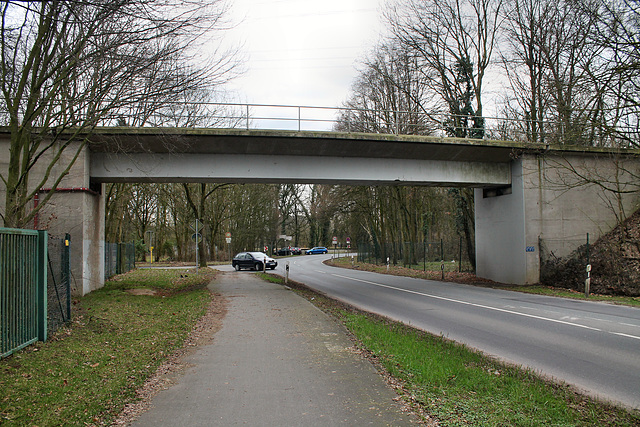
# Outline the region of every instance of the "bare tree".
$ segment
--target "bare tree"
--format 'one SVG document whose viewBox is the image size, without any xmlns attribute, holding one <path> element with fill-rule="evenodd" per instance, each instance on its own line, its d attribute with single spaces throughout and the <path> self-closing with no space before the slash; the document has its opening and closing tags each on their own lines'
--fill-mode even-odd
<svg viewBox="0 0 640 427">
<path fill-rule="evenodd" d="M 492 57 L 501 25 L 501 16 L 502 0 L 459 0 L 427 1 L 409 0 L 405 2 L 396 2 L 385 13 L 394 37 L 407 49 L 413 53 L 429 84 L 443 101 L 454 122 L 461 116 L 469 116 L 468 106 L 472 108 L 474 136 L 482 138 L 483 120 L 483 93 L 485 76 L 492 63 Z M 462 128 L 462 123 L 456 123 L 453 128 Z"/>
<path fill-rule="evenodd" d="M 191 209 L 193 216 L 203 222 L 212 230 L 211 224 L 220 224 L 212 221 L 217 216 L 217 212 L 207 212 L 207 201 L 216 192 L 230 185 L 231 184 L 205 184 L 207 183 L 193 184 L 183 183 L 182 187 L 186 196 L 186 200 Z M 200 255 L 199 260 L 199 267 L 207 267 L 207 260 L 205 254 L 205 243 L 204 239 L 199 239 L 198 246 Z"/>
<path fill-rule="evenodd" d="M 352 86 L 349 100 L 345 103 L 336 127 L 337 131 L 349 131 L 404 134 L 429 134 L 433 132 L 431 106 L 427 99 L 431 99 L 428 86 L 414 56 L 407 50 L 388 44 L 377 46 L 370 58 L 363 61 L 363 69 Z"/>
<path fill-rule="evenodd" d="M 527 141 L 536 142 L 544 142 L 544 124 L 545 114 L 548 108 L 548 100 L 545 95 L 544 84 L 544 63 L 542 53 L 539 48 L 539 41 L 547 38 L 546 33 L 550 31 L 550 26 L 546 25 L 547 16 L 553 13 L 554 9 L 552 2 L 547 2 L 539 0 L 517 0 L 508 4 L 504 12 L 505 16 L 505 43 L 502 55 L 503 66 L 511 86 L 511 90 L 516 105 L 509 108 L 517 119 L 525 119 L 521 123 L 519 135 L 524 134 Z M 512 137 L 519 139 L 517 135 Z"/>
<path fill-rule="evenodd" d="M 638 47 L 638 9 L 631 2 L 624 0 L 582 0 L 576 1 L 554 0 L 516 0 L 505 9 L 506 42 L 503 51 L 503 66 L 511 84 L 512 98 L 508 101 L 507 112 L 512 117 L 523 120 L 520 131 L 526 133 L 528 141 L 579 145 L 608 146 L 634 145 L 638 135 L 638 106 L 637 99 L 639 86 Z"/>
<path fill-rule="evenodd" d="M 592 43 L 601 47 L 607 66 L 602 73 L 596 76 L 606 94 L 606 102 L 602 106 L 601 114 L 606 120 L 605 125 L 607 133 L 612 136 L 608 144 L 622 148 L 640 148 L 640 4 L 635 0 L 591 0 L 593 1 L 581 3 L 581 13 L 591 17 L 594 23 L 590 34 Z"/>
<path fill-rule="evenodd" d="M 221 0 L 206 3 L 151 0 L 77 0 L 79 1 L 5 2 L 0 5 L 2 13 L 2 33 L 0 37 L 0 63 L 3 121 L 8 127 L 11 135 L 8 171 L 0 177 L 6 188 L 5 212 L 1 215 L 5 226 L 21 227 L 27 224 L 47 202 L 54 192 L 49 192 L 32 211 L 27 210 L 37 190 L 46 184 L 55 189 L 69 171 L 82 150 L 90 132 L 100 124 L 114 124 L 124 120 L 132 123 L 146 123 L 145 115 L 154 110 L 150 105 L 162 106 L 161 102 L 211 82 L 233 69 L 233 62 L 226 57 L 202 67 L 190 66 L 190 49 L 202 35 L 220 26 L 225 9 Z"/>
<path fill-rule="evenodd" d="M 422 79 L 440 101 L 424 100 L 433 106 L 440 105 L 446 118 L 441 123 L 449 136 L 468 138 L 483 138 L 485 134 L 483 111 L 483 94 L 486 74 L 494 64 L 493 56 L 502 26 L 502 0 L 457 0 L 429 1 L 409 0 L 405 2 L 394 2 L 385 13 L 395 42 L 414 57 L 415 69 L 422 73 Z M 466 238 L 469 256 L 473 259 L 473 240 L 474 220 L 470 189 L 451 192 L 451 196 L 457 200 L 456 206 L 461 219 L 459 233 Z"/>
<path fill-rule="evenodd" d="M 105 212 L 106 216 L 105 227 L 105 240 L 108 242 L 122 242 L 126 239 L 132 239 L 135 237 L 129 234 L 127 228 L 128 222 L 127 217 L 130 212 L 130 205 L 133 194 L 132 184 L 123 183 L 112 183 L 107 186 L 105 196 Z"/>
</svg>

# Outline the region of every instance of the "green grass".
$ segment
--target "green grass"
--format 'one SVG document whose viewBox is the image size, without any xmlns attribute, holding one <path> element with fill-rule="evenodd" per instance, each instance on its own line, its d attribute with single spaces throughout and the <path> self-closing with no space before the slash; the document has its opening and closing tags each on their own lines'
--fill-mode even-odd
<svg viewBox="0 0 640 427">
<path fill-rule="evenodd" d="M 456 343 L 418 331 L 401 324 L 373 319 L 363 314 L 344 312 L 341 317 L 345 325 L 385 368 L 391 375 L 406 383 L 407 398 L 419 403 L 423 410 L 437 419 L 443 426 L 595 426 L 608 425 L 631 426 L 640 424 L 640 414 L 601 404 L 575 393 L 567 387 L 544 381 L 530 371 L 505 365 Z"/>
<path fill-rule="evenodd" d="M 325 311 L 342 321 L 373 360 L 392 376 L 404 384 L 403 397 L 409 404 L 419 407 L 421 412 L 429 414 L 444 426 L 640 426 L 640 412 L 627 410 L 602 403 L 576 392 L 567 386 L 546 381 L 531 371 L 504 364 L 452 341 L 417 330 L 398 322 L 394 322 L 361 312 L 336 301 L 326 298 L 295 282 L 290 282 L 291 287 Z M 268 281 L 283 284 L 283 278 L 273 275 L 264 275 Z"/>
<path fill-rule="evenodd" d="M 0 424 L 49 426 L 60 425 L 108 425 L 126 403 L 137 400 L 135 392 L 166 358 L 181 346 L 195 323 L 205 312 L 211 296 L 205 285 L 214 277 L 211 270 L 197 274 L 179 270 L 135 270 L 106 283 L 105 287 L 80 298 L 74 306 L 74 319 L 68 326 L 60 330 L 46 343 L 39 343 L 0 361 Z M 136 296 L 123 291 L 136 288 L 149 288 L 162 292 L 155 296 Z"/>
<path fill-rule="evenodd" d="M 211 269 L 199 269 L 197 273 L 195 268 L 185 269 L 137 269 L 123 275 L 116 276 L 109 281 L 105 287 L 114 290 L 141 289 L 146 288 L 161 292 L 167 292 L 172 293 L 184 291 L 199 287 L 201 287 L 203 277 L 210 277 Z"/>
<path fill-rule="evenodd" d="M 496 286 L 502 289 L 520 292 L 560 297 L 583 300 L 607 302 L 615 304 L 640 307 L 640 297 L 615 296 L 605 295 L 591 294 L 588 298 L 584 296 L 584 292 L 579 292 L 567 289 L 551 287 L 539 285 L 533 285 L 529 286 L 504 286 L 506 287 Z"/>
<path fill-rule="evenodd" d="M 271 283 L 280 284 L 284 284 L 284 279 L 280 276 L 272 274 L 259 272 L 255 274 L 257 276 L 263 280 L 267 281 Z"/>
</svg>

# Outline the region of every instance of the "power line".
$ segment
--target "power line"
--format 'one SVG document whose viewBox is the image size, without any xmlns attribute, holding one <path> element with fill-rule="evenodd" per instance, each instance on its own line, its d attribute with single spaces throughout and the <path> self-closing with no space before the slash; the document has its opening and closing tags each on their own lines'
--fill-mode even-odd
<svg viewBox="0 0 640 427">
<path fill-rule="evenodd" d="M 329 16 L 341 14 L 352 14 L 359 13 L 357 14 L 366 13 L 377 12 L 377 9 L 368 8 L 363 9 L 345 10 L 330 11 L 324 12 L 312 12 L 295 14 L 283 15 L 270 15 L 252 16 L 247 18 L 246 21 L 253 21 L 268 20 L 290 18 L 297 18 L 313 16 L 313 17 L 324 16 Z"/>
</svg>

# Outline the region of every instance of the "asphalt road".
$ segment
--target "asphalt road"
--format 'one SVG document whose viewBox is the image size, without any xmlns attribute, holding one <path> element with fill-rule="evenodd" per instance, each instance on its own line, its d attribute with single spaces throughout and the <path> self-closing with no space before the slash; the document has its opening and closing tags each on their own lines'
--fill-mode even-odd
<svg viewBox="0 0 640 427">
<path fill-rule="evenodd" d="M 542 374 L 574 385 L 588 394 L 640 409 L 640 309 L 607 304 L 533 295 L 450 283 L 416 279 L 330 267 L 321 263 L 331 255 L 310 255 L 279 259 L 276 273 L 284 275 L 284 269 L 288 260 L 290 267 L 290 278 L 360 308 L 386 316 L 432 333 L 444 336 L 509 362 L 528 367 Z"/>
</svg>

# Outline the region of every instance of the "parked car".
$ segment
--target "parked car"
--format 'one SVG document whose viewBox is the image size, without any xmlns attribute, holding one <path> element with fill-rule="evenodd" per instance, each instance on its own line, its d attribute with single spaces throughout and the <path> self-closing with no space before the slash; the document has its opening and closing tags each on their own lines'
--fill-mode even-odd
<svg viewBox="0 0 640 427">
<path fill-rule="evenodd" d="M 232 265 L 236 271 L 243 269 L 263 270 L 263 264 L 266 260 L 266 268 L 272 270 L 276 268 L 278 262 L 274 259 L 269 257 L 263 252 L 243 252 L 237 254 L 232 261 Z"/>
<path fill-rule="evenodd" d="M 277 255 L 279 256 L 300 255 L 302 252 L 300 248 L 298 247 L 285 247 L 287 248 L 282 248 L 277 251 Z"/>
<path fill-rule="evenodd" d="M 306 251 L 306 253 L 307 255 L 312 254 L 324 254 L 328 253 L 328 249 L 325 247 L 313 247 L 313 248 Z"/>
</svg>

